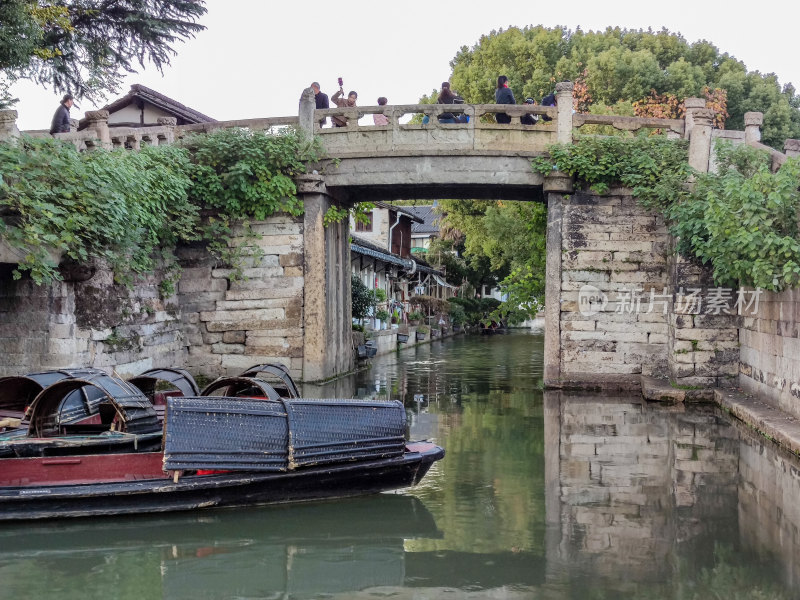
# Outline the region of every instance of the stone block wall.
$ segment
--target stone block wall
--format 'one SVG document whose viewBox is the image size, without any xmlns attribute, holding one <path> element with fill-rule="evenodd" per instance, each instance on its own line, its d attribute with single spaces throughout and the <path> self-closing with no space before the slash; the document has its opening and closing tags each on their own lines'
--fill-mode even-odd
<svg viewBox="0 0 800 600">
<path fill-rule="evenodd" d="M 670 259 L 671 275 L 671 296 L 669 314 L 669 350 L 668 359 L 670 380 L 680 387 L 713 388 L 730 384 L 738 372 L 739 350 L 738 310 L 735 305 L 737 298 L 737 290 L 715 286 L 709 269 L 674 254 Z"/>
<path fill-rule="evenodd" d="M 561 249 L 547 247 L 549 252 L 561 252 L 559 329 L 560 345 L 560 369 L 562 385 L 582 387 L 592 382 L 608 386 L 637 386 L 640 376 L 665 374 L 667 367 L 668 319 L 662 295 L 668 287 L 668 264 L 669 234 L 661 216 L 638 205 L 628 190 L 616 189 L 605 195 L 583 192 L 561 196 L 550 195 L 550 202 L 561 200 L 563 215 L 560 229 Z"/>
<path fill-rule="evenodd" d="M 0 272 L 0 372 L 4 375 L 21 374 L 38 370 L 80 366 L 91 366 L 115 371 L 122 376 L 134 375 L 155 366 L 179 366 L 183 364 L 186 349 L 176 297 L 162 299 L 159 287 L 160 274 L 138 280 L 131 288 L 114 283 L 110 271 L 100 269 L 88 280 L 80 282 L 61 282 L 40 286 L 27 279 L 13 281 L 10 267 L 6 266 Z"/>
<path fill-rule="evenodd" d="M 751 311 L 745 311 L 739 331 L 740 346 L 739 359 L 739 386 L 750 393 L 759 395 L 793 415 L 800 417 L 800 290 L 791 290 L 780 293 L 763 292 L 759 295 L 757 310 L 754 305 Z"/>
<path fill-rule="evenodd" d="M 642 376 L 668 379 L 679 389 L 714 387 L 730 382 L 737 372 L 739 335 L 736 308 L 737 290 L 714 288 L 709 271 L 675 254 L 675 243 L 660 213 L 643 208 L 626 188 L 616 188 L 603 195 L 587 191 L 548 194 L 548 221 L 546 306 L 545 385 L 552 388 L 579 389 L 640 389 Z"/>
<path fill-rule="evenodd" d="M 219 267 L 205 248 L 183 248 L 177 251 L 183 270 L 178 287 L 178 298 L 187 345 L 186 368 L 192 372 L 214 377 L 225 374 L 234 375 L 255 364 L 269 362 L 281 363 L 289 368 L 293 377 L 302 378 L 303 344 L 303 295 L 304 291 L 303 218 L 279 215 L 253 225 L 252 229 L 262 237 L 254 241 L 262 253 L 243 271 L 247 279 L 235 280 L 230 269 Z"/>
<path fill-rule="evenodd" d="M 159 272 L 138 281 L 130 288 L 115 284 L 110 271 L 99 269 L 85 274 L 84 280 L 39 286 L 28 280 L 13 281 L 10 265 L 0 265 L 0 374 L 19 374 L 49 368 L 93 366 L 129 376 L 153 367 L 183 367 L 195 375 L 213 377 L 236 374 L 253 365 L 267 362 L 284 364 L 297 380 L 317 381 L 352 370 L 354 362 L 350 321 L 349 251 L 346 222 L 323 227 L 323 217 L 330 204 L 326 195 L 320 193 L 307 202 L 305 216 L 277 215 L 250 226 L 261 237 L 250 240 L 262 250 L 250 258 L 242 280 L 212 257 L 205 246 L 179 247 L 176 251 L 182 270 L 175 294 L 162 299 L 161 281 L 170 274 Z"/>
</svg>

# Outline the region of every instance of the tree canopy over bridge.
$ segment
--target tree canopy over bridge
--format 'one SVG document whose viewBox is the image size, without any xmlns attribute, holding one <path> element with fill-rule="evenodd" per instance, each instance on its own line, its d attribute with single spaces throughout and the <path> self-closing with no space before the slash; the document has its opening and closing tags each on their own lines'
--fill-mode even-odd
<svg viewBox="0 0 800 600">
<path fill-rule="evenodd" d="M 471 47 L 463 46 L 450 63 L 452 68 L 451 85 L 470 103 L 493 103 L 497 75 L 505 74 L 518 101 L 530 96 L 540 101 L 543 96 L 553 92 L 555 82 L 567 80 L 575 82 L 576 109 L 581 112 L 678 118 L 682 116 L 682 103 L 685 98 L 707 96 L 718 114 L 717 126 L 742 130 L 745 111 L 764 112 L 763 141 L 779 149 L 785 139 L 800 137 L 800 99 L 791 83 L 780 86 L 776 75 L 747 70 L 745 64 L 706 41 L 690 43 L 680 35 L 663 30 L 657 32 L 611 28 L 601 32 L 572 31 L 562 27 L 530 26 L 490 32 Z M 433 101 L 437 93 L 423 100 Z"/>
<path fill-rule="evenodd" d="M 470 103 L 493 103 L 497 75 L 506 74 L 518 101 L 531 96 L 539 103 L 543 96 L 553 92 L 556 81 L 571 80 L 575 83 L 574 102 L 577 112 L 674 118 L 683 118 L 685 98 L 705 96 L 715 112 L 716 127 L 743 130 L 745 111 L 764 112 L 763 142 L 781 149 L 785 139 L 800 137 L 800 97 L 789 82 L 781 88 L 776 75 L 749 71 L 743 63 L 705 40 L 689 44 L 681 35 L 662 30 L 657 32 L 611 28 L 598 32 L 571 31 L 562 27 L 531 26 L 490 32 L 471 47 L 463 46 L 451 62 L 451 85 Z M 543 296 L 546 219 L 542 205 L 517 206 L 513 203 L 473 201 L 445 201 L 439 204 L 446 215 L 442 225 L 458 240 L 471 271 L 492 273 L 485 281 L 499 280 L 513 304 L 537 306 L 532 300 Z M 746 276 L 739 272 L 733 274 L 726 261 L 712 251 L 713 244 L 684 250 L 714 264 L 721 279 L 743 279 L 770 287 L 780 287 L 796 279 L 794 249 L 787 254 L 786 270 L 752 268 Z M 683 227 L 703 222 L 704 213 L 693 203 L 694 219 L 682 219 Z M 422 103 L 436 102 L 438 91 L 422 98 Z M 778 238 L 791 245 L 783 232 Z M 772 286 L 773 276 L 781 283 Z M 712 214 L 724 214 L 724 207 Z"/>
</svg>

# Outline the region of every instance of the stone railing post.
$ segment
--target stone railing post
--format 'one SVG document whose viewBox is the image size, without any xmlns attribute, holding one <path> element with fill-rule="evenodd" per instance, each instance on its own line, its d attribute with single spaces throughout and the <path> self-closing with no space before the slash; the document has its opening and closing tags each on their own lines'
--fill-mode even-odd
<svg viewBox="0 0 800 600">
<path fill-rule="evenodd" d="M 158 145 L 174 143 L 174 129 L 177 125 L 177 118 L 173 117 L 157 117 L 157 125 L 168 128 L 168 132 L 157 134 Z"/>
<path fill-rule="evenodd" d="M 789 157 L 796 157 L 800 156 L 800 140 L 796 139 L 787 139 L 784 146 L 784 153 Z"/>
<path fill-rule="evenodd" d="M 706 105 L 706 100 L 702 98 L 686 98 L 684 103 L 685 107 L 685 126 L 684 135 L 685 139 L 690 139 L 691 130 L 694 128 L 694 115 L 696 110 L 705 109 Z"/>
<path fill-rule="evenodd" d="M 309 137 L 313 137 L 314 133 L 314 115 L 316 108 L 315 96 L 312 88 L 308 87 L 302 91 L 299 103 L 299 120 L 300 130 L 306 133 Z"/>
<path fill-rule="evenodd" d="M 708 172 L 710 158 L 713 114 L 713 109 L 699 108 L 692 109 L 691 117 L 693 122 L 689 138 L 689 162 L 690 166 L 700 172 Z M 687 118 L 689 114 L 689 110 L 687 110 Z"/>
<path fill-rule="evenodd" d="M 573 108 L 573 93 L 574 85 L 571 81 L 556 83 L 556 90 L 557 118 L 557 141 L 560 143 L 571 144 L 573 140 L 573 124 L 572 120 Z"/>
<path fill-rule="evenodd" d="M 759 112 L 747 112 L 744 114 L 745 130 L 745 143 L 749 145 L 761 142 L 761 127 L 763 123 L 763 113 Z"/>
<path fill-rule="evenodd" d="M 112 149 L 112 143 L 108 124 L 109 112 L 106 110 L 100 110 L 96 111 L 86 111 L 87 126 L 87 130 L 94 133 L 95 137 L 99 140 L 101 147 L 108 150 Z"/>
<path fill-rule="evenodd" d="M 17 127 L 16 122 L 18 115 L 18 111 L 11 109 L 0 110 L 0 141 L 11 141 L 19 137 L 19 131 Z"/>
<path fill-rule="evenodd" d="M 77 119 L 71 118 L 69 119 L 70 127 L 70 133 L 75 133 L 78 131 L 79 125 L 79 120 Z"/>
</svg>

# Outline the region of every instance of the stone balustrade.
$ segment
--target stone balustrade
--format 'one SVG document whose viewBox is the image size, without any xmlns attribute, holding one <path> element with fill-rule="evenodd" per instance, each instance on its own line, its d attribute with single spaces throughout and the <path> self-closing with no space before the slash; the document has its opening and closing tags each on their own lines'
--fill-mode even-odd
<svg viewBox="0 0 800 600">
<path fill-rule="evenodd" d="M 745 114 L 745 132 L 713 129 L 704 98 L 687 98 L 685 119 L 670 119 L 572 113 L 572 83 L 562 82 L 556 86 L 560 106 L 477 104 L 422 104 L 345 107 L 306 111 L 313 119 L 313 134 L 319 136 L 329 154 L 335 158 L 400 154 L 513 154 L 519 156 L 535 156 L 546 152 L 549 145 L 556 142 L 571 143 L 576 133 L 586 135 L 579 130 L 588 125 L 610 127 L 619 131 L 637 132 L 646 129 L 659 129 L 674 137 L 684 137 L 690 139 L 690 163 L 698 170 L 705 171 L 716 166 L 712 140 L 720 137 L 768 151 L 771 155 L 773 169 L 779 168 L 789 156 L 798 153 L 797 140 L 788 140 L 785 154 L 761 144 L 762 113 L 752 112 Z M 73 143 L 81 151 L 99 148 L 114 149 L 123 148 L 136 150 L 145 145 L 170 144 L 193 133 L 205 133 L 224 128 L 244 128 L 261 131 L 290 126 L 302 126 L 299 116 L 291 116 L 233 120 L 177 126 L 174 118 L 160 118 L 158 125 L 138 128 L 116 127 L 108 123 L 108 111 L 90 111 L 85 114 L 88 124 L 84 130 L 54 135 L 58 139 Z M 1 110 L 0 115 L 0 139 L 12 139 L 19 134 L 16 125 L 17 111 Z M 343 117 L 348 122 L 346 127 L 321 127 L 319 123 L 333 116 Z M 466 123 L 441 123 L 438 118 L 447 113 L 469 117 Z M 535 125 L 523 125 L 521 119 L 526 114 L 540 117 Z M 388 125 L 376 125 L 371 117 L 377 113 L 387 117 Z M 510 124 L 498 124 L 493 116 L 501 113 L 510 116 Z M 32 137 L 48 137 L 50 133 L 40 130 L 23 133 Z M 301 99 L 301 113 L 306 104 L 313 102 L 313 96 L 304 95 Z"/>
<path fill-rule="evenodd" d="M 610 115 L 576 114 L 573 115 L 573 126 L 577 128 L 586 125 L 599 125 L 610 126 L 617 130 L 624 131 L 638 132 L 643 129 L 660 129 L 683 136 L 685 131 L 685 121 L 682 119 L 674 119 L 643 117 L 633 117 Z"/>
</svg>

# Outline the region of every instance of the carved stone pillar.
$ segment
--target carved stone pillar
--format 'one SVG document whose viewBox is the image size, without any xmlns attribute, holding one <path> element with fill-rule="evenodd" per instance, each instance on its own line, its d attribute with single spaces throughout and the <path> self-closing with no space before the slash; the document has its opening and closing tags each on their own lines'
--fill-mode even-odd
<svg viewBox="0 0 800 600">
<path fill-rule="evenodd" d="M 784 152 L 787 156 L 792 157 L 796 157 L 800 156 L 800 140 L 796 139 L 788 139 L 785 143 L 784 148 Z"/>
<path fill-rule="evenodd" d="M 745 144 L 751 144 L 761 142 L 761 127 L 763 123 L 763 113 L 759 112 L 746 112 L 744 116 L 745 128 Z"/>
<path fill-rule="evenodd" d="M 685 139 L 689 139 L 692 130 L 694 126 L 694 115 L 696 110 L 701 109 L 705 109 L 706 105 L 706 100 L 702 98 L 686 98 L 684 103 L 685 105 L 685 128 L 684 135 Z"/>
<path fill-rule="evenodd" d="M 112 143 L 108 124 L 109 112 L 106 110 L 100 110 L 96 111 L 86 111 L 87 126 L 87 130 L 94 133 L 95 137 L 99 140 L 99 144 L 102 148 L 110 150 L 112 147 Z"/>
<path fill-rule="evenodd" d="M 315 124 L 314 114 L 316 109 L 315 96 L 312 88 L 310 87 L 303 90 L 299 103 L 299 120 L 300 130 L 306 133 L 309 137 L 313 137 L 314 133 L 314 122 Z"/>
<path fill-rule="evenodd" d="M 689 138 L 689 165 L 700 172 L 708 172 L 711 147 L 711 136 L 712 130 L 713 110 L 704 108 L 701 109 L 697 108 L 692 111 L 693 124 Z"/>
<path fill-rule="evenodd" d="M 573 92 L 574 86 L 572 82 L 567 81 L 556 83 L 557 122 L 557 139 L 559 143 L 571 144 L 573 140 L 573 124 L 572 120 L 573 108 Z"/>
<path fill-rule="evenodd" d="M 16 122 L 18 115 L 17 111 L 12 109 L 0 110 L 0 141 L 10 141 L 19 137 L 19 131 L 17 127 Z"/>
</svg>

